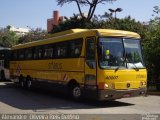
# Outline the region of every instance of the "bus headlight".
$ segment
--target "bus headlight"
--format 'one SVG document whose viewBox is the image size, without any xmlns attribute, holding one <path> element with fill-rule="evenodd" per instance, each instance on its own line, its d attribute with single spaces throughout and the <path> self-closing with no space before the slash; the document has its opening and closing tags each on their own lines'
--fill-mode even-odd
<svg viewBox="0 0 160 120">
<path fill-rule="evenodd" d="M 105 89 L 108 89 L 109 85 L 105 83 L 104 86 Z"/>
<path fill-rule="evenodd" d="M 99 87 L 98 85 L 99 89 L 108 89 L 109 87 L 110 86 L 106 83 L 99 83 Z"/>
</svg>

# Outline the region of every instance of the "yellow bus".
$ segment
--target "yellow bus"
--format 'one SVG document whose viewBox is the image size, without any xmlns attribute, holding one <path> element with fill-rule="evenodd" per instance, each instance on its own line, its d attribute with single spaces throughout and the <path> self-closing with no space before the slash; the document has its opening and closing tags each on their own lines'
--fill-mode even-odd
<svg viewBox="0 0 160 120">
<path fill-rule="evenodd" d="M 147 74 L 141 50 L 141 44 L 140 36 L 136 33 L 127 31 L 106 29 L 72 29 L 54 34 L 43 40 L 17 45 L 11 48 L 12 54 L 12 59 L 10 62 L 10 69 L 11 79 L 16 82 L 17 80 L 22 88 L 26 88 L 30 89 L 31 87 L 41 85 L 45 87 L 54 89 L 58 91 L 62 91 L 66 92 L 75 99 L 78 99 L 82 97 L 86 97 L 98 100 L 112 100 L 127 97 L 132 97 L 146 94 Z"/>
</svg>

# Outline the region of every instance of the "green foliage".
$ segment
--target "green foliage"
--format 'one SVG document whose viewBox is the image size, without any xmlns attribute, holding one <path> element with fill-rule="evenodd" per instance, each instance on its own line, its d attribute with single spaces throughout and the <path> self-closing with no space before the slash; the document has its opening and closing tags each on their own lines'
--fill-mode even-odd
<svg viewBox="0 0 160 120">
<path fill-rule="evenodd" d="M 78 16 L 79 15 L 74 15 L 74 16 L 69 18 L 65 17 L 65 21 L 60 23 L 59 25 L 54 25 L 51 33 L 54 33 L 66 30 L 77 28 L 94 28 L 94 23 L 87 20 L 88 19 L 83 19 Z"/>
<path fill-rule="evenodd" d="M 44 39 L 46 34 L 48 33 L 46 31 L 41 29 L 42 28 L 38 28 L 34 29 L 32 28 L 29 33 L 25 35 L 20 37 L 18 41 L 18 43 L 22 43 L 20 44 L 25 43 L 35 41 Z"/>
<path fill-rule="evenodd" d="M 105 19 L 104 20 L 104 16 L 102 20 L 102 16 L 98 17 L 100 16 L 94 16 L 91 21 L 85 20 L 87 19 L 82 19 L 75 15 L 73 17 L 67 18 L 65 16 L 65 21 L 60 23 L 59 25 L 55 26 L 53 26 L 53 29 L 51 33 L 54 33 L 70 29 L 77 28 L 94 29 L 102 28 L 105 29 L 113 29 L 126 30 L 135 32 L 139 33 L 142 37 L 143 39 L 145 36 L 145 32 L 147 31 L 147 27 L 145 26 L 141 23 L 136 21 L 130 17 L 125 17 L 127 18 L 121 19 L 113 18 L 110 16 Z"/>
<path fill-rule="evenodd" d="M 160 12 L 160 8 L 157 6 L 155 6 L 153 11 L 154 13 L 154 19 L 150 20 L 149 24 L 148 25 L 148 31 L 145 32 L 145 36 L 143 44 L 144 48 L 144 53 L 145 61 L 148 72 L 148 78 L 150 82 L 160 83 L 160 73 L 159 75 L 160 71 L 160 18 L 159 14 Z"/>
<path fill-rule="evenodd" d="M 141 23 L 137 21 L 134 20 L 136 19 L 132 19 L 129 15 L 128 17 L 121 19 L 113 18 L 111 17 L 110 19 L 105 21 L 103 28 L 117 29 L 121 30 L 125 30 L 139 33 L 143 39 L 145 37 L 145 33 L 147 30 L 147 26 L 146 26 Z"/>
<path fill-rule="evenodd" d="M 157 81 L 155 82 L 160 82 L 160 73 L 159 75 L 160 71 L 160 26 L 156 24 L 160 24 L 158 23 L 157 22 L 157 18 L 153 20 L 152 19 L 149 25 L 149 29 L 145 37 L 144 47 L 145 55 L 144 53 L 145 57 L 146 65 L 147 66 L 150 80 Z"/>
<path fill-rule="evenodd" d="M 15 32 L 11 31 L 10 30 L 10 26 L 8 26 L 5 28 L 0 29 L 0 46 L 6 47 L 10 47 L 16 44 L 19 38 L 16 34 Z"/>
</svg>

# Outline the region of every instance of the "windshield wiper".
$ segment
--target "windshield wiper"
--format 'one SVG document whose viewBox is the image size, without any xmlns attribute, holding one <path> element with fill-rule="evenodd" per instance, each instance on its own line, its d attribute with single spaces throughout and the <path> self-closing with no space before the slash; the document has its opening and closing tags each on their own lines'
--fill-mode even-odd
<svg viewBox="0 0 160 120">
<path fill-rule="evenodd" d="M 130 63 L 134 65 L 134 68 L 132 69 L 136 69 L 134 70 L 139 71 L 139 68 L 134 64 L 136 63 Z"/>
<path fill-rule="evenodd" d="M 119 65 L 115 70 L 116 73 L 123 64 L 124 63 L 127 61 L 125 59 L 127 58 L 123 58 L 121 65 L 120 63 Z"/>
<path fill-rule="evenodd" d="M 127 60 L 126 61 L 127 57 L 126 59 L 126 54 L 124 50 L 123 52 L 123 56 L 125 56 L 121 59 L 123 59 L 121 64 L 119 64 L 119 65 L 115 70 L 116 73 L 123 64 L 124 63 L 125 64 Z"/>
<path fill-rule="evenodd" d="M 127 62 L 125 63 L 128 63 L 128 60 L 126 58 L 122 61 L 121 65 L 120 63 L 119 65 L 115 70 L 116 73 L 119 69 L 123 64 L 123 63 Z M 130 63 L 133 64 L 134 67 L 132 68 L 135 69 L 137 71 L 139 71 L 139 68 L 134 64 L 136 63 Z M 127 65 L 126 64 L 126 66 L 127 66 Z"/>
</svg>

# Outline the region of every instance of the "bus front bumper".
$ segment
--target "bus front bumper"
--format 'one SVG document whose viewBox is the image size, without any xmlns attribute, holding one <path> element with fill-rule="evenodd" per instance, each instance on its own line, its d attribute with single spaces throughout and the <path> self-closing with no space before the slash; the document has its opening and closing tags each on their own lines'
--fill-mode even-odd
<svg viewBox="0 0 160 120">
<path fill-rule="evenodd" d="M 121 90 L 98 90 L 98 100 L 111 100 L 123 98 L 133 97 L 145 95 L 147 90 L 146 88 L 138 88 L 140 89 L 135 89 Z"/>
</svg>

